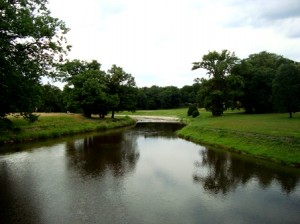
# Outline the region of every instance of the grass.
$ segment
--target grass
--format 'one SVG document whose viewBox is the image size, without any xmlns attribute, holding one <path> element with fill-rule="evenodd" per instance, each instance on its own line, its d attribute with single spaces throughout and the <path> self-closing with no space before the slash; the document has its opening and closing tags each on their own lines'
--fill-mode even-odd
<svg viewBox="0 0 300 224">
<path fill-rule="evenodd" d="M 211 113 L 201 110 L 199 117 L 195 118 L 186 117 L 187 109 L 178 109 L 174 110 L 139 111 L 137 111 L 136 115 L 175 116 L 189 124 L 178 132 L 179 136 L 188 140 L 206 145 L 225 149 L 241 153 L 287 165 L 292 166 L 300 167 L 300 114 L 296 112 L 291 120 L 287 114 L 262 114 L 250 115 L 241 113 L 236 111 L 232 112 L 228 111 L 222 117 L 212 117 Z"/>
<path fill-rule="evenodd" d="M 11 117 L 14 125 L 14 131 L 2 131 L 0 137 L 0 143 L 2 144 L 6 143 L 19 142 L 31 140 L 43 139 L 52 138 L 74 134 L 96 131 L 110 129 L 127 126 L 133 125 L 135 121 L 127 117 L 118 118 L 112 119 L 108 118 L 102 119 L 98 118 L 94 118 L 88 119 L 78 114 L 74 114 L 52 113 L 48 114 L 44 113 L 40 115 L 39 120 L 31 124 L 21 118 L 17 118 Z"/>
</svg>

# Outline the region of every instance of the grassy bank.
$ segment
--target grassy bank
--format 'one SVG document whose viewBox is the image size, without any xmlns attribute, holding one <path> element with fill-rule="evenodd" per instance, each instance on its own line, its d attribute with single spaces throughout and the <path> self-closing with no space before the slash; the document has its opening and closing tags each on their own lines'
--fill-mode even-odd
<svg viewBox="0 0 300 224">
<path fill-rule="evenodd" d="M 177 116 L 189 124 L 178 132 L 179 136 L 194 142 L 221 148 L 273 161 L 279 163 L 291 166 L 300 166 L 300 114 L 296 113 L 292 119 L 288 118 L 288 114 L 266 114 L 250 115 L 239 113 L 228 112 L 220 117 L 212 117 L 210 112 L 200 111 L 201 115 L 196 118 L 190 118 L 186 116 L 187 109 L 178 109 L 174 110 L 168 110 L 146 111 L 144 114 L 143 111 L 138 111 L 138 115 L 173 116 Z"/>
<path fill-rule="evenodd" d="M 13 122 L 14 126 L 14 131 L 5 131 L 1 132 L 0 139 L 1 144 L 13 142 L 19 142 L 31 140 L 52 138 L 74 134 L 88 132 L 104 130 L 133 125 L 135 121 L 127 117 L 112 119 L 108 118 L 104 119 L 96 118 L 89 119 L 85 118 L 81 115 L 77 114 L 50 113 L 50 114 L 44 113 L 46 114 L 40 114 L 39 120 L 33 124 L 29 124 L 28 122 L 21 118 L 10 118 Z"/>
</svg>

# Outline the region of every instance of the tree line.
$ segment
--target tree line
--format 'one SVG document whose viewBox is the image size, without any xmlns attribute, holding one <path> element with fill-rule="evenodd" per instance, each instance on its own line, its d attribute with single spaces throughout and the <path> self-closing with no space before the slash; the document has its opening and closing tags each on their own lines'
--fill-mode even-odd
<svg viewBox="0 0 300 224">
<path fill-rule="evenodd" d="M 81 74 L 73 77 L 65 86 L 63 90 L 60 89 L 56 86 L 49 84 L 41 85 L 41 93 L 39 102 L 36 107 L 38 112 L 63 112 L 82 113 L 89 118 L 93 114 L 97 114 L 101 117 L 104 117 L 108 112 L 123 111 L 148 110 L 165 109 L 170 109 L 189 106 L 191 104 L 196 104 L 200 85 L 196 83 L 190 86 L 185 86 L 181 88 L 173 86 L 160 87 L 155 85 L 148 87 L 139 88 L 134 85 L 125 85 L 114 77 L 116 75 L 107 74 L 103 70 L 101 74 L 99 71 L 93 74 Z M 114 85 L 110 84 L 112 80 L 114 80 Z M 133 80 L 135 79 L 131 76 Z"/>
<path fill-rule="evenodd" d="M 200 105 L 204 107 L 215 116 L 221 115 L 227 109 L 243 108 L 246 113 L 260 113 L 283 112 L 289 112 L 291 118 L 293 112 L 299 111 L 300 107 L 300 63 L 293 61 L 282 56 L 264 51 L 256 54 L 251 54 L 248 58 L 240 60 L 232 53 L 227 50 L 220 52 L 210 52 L 202 57 L 202 61 L 193 63 L 193 70 L 201 68 L 206 69 L 210 79 L 197 79 L 196 81 L 200 83 Z"/>
<path fill-rule="evenodd" d="M 220 116 L 227 109 L 243 108 L 248 113 L 289 112 L 291 117 L 293 112 L 299 111 L 300 99 L 300 74 L 299 63 L 275 54 L 264 51 L 256 54 L 252 54 L 247 58 L 242 60 L 227 50 L 219 52 L 213 51 L 203 56 L 201 61 L 192 63 L 192 69 L 203 69 L 207 70 L 208 78 L 197 78 L 194 83 L 180 88 L 172 86 L 163 87 L 155 86 L 138 88 L 132 75 L 125 72 L 123 68 L 114 65 L 107 71 L 102 71 L 100 62 L 94 61 L 88 62 L 77 59 L 71 61 L 64 59 L 72 47 L 67 44 L 66 35 L 69 30 L 63 21 L 53 17 L 47 7 L 47 1 L 33 0 L 0 0 L 0 122 L 7 121 L 7 114 L 19 114 L 30 121 L 37 119 L 32 112 L 38 111 L 49 112 L 59 112 L 63 111 L 80 112 L 89 118 L 93 113 L 103 117 L 110 112 L 113 118 L 116 111 L 143 109 L 165 109 L 181 107 L 189 105 L 196 105 L 212 112 L 213 116 Z M 42 85 L 41 77 L 48 77 L 65 82 L 66 84 L 63 90 L 49 84 Z"/>
<path fill-rule="evenodd" d="M 62 68 L 68 67 L 72 70 L 77 72 L 77 76 L 69 72 L 69 83 L 62 92 L 64 103 L 64 110 L 79 111 L 82 107 L 87 98 L 96 100 L 102 94 L 87 95 L 88 92 L 92 93 L 96 87 L 95 83 L 102 83 L 105 87 L 102 91 L 112 94 L 117 94 L 115 100 L 120 103 L 115 109 L 116 111 L 129 110 L 133 111 L 137 109 L 145 110 L 168 109 L 196 105 L 212 112 L 213 116 L 221 116 L 226 109 L 242 109 L 247 113 L 289 112 L 291 118 L 293 112 L 299 111 L 300 107 L 300 64 L 291 60 L 275 54 L 264 51 L 256 54 L 251 54 L 248 58 L 240 60 L 232 53 L 227 50 L 220 52 L 213 51 L 203 56 L 202 61 L 192 63 L 192 70 L 202 68 L 207 70 L 208 78 L 195 79 L 195 83 L 191 85 L 187 85 L 180 88 L 173 86 L 160 87 L 158 86 L 144 87 L 140 88 L 136 87 L 132 76 L 125 73 L 123 80 L 130 79 L 130 85 L 126 85 L 126 91 L 120 83 L 123 83 L 116 78 L 114 73 L 116 66 L 109 70 L 107 74 L 109 78 L 105 78 L 105 72 L 99 70 L 100 66 L 96 61 L 91 62 L 98 65 L 97 69 L 100 75 L 98 81 L 92 80 L 91 74 L 88 76 L 78 75 L 81 69 L 71 68 L 70 65 L 80 63 L 88 65 L 88 62 L 81 62 L 77 60 L 65 63 Z M 74 91 L 81 95 L 74 99 L 67 94 L 71 92 L 70 84 L 74 85 Z M 112 99 L 102 102 L 103 105 L 110 105 L 114 101 Z M 83 86 L 84 82 L 90 82 L 92 87 L 86 84 L 84 89 L 78 86 Z M 115 84 L 108 84 L 115 79 Z M 111 111 L 107 106 L 106 112 Z M 95 71 L 92 68 L 88 73 Z M 122 75 L 123 70 L 119 68 Z M 116 88 L 116 84 L 118 90 L 111 90 Z M 84 98 L 82 93 L 86 94 Z"/>
<path fill-rule="evenodd" d="M 133 76 L 124 72 L 122 68 L 113 65 L 111 69 L 106 72 L 100 70 L 100 65 L 97 61 L 87 62 L 76 60 L 62 64 L 60 68 L 67 84 L 62 92 L 55 86 L 45 85 L 44 89 L 46 98 L 40 108 L 41 112 L 48 106 L 48 111 L 62 111 L 83 112 L 86 116 L 90 117 L 92 113 L 99 114 L 101 118 L 109 112 L 128 110 L 133 111 L 137 109 L 144 110 L 169 109 L 196 105 L 212 112 L 213 116 L 218 116 L 228 109 L 242 109 L 247 113 L 289 112 L 291 116 L 300 109 L 300 64 L 276 54 L 264 51 L 256 54 L 251 54 L 248 58 L 240 60 L 231 52 L 224 50 L 220 52 L 214 51 L 204 55 L 201 62 L 194 62 L 192 66 L 193 70 L 200 68 L 207 69 L 208 78 L 195 79 L 194 84 L 184 86 L 180 88 L 173 86 L 160 87 L 156 86 L 137 88 Z M 49 102 L 49 88 L 55 92 L 53 102 Z M 58 100 L 57 95 L 62 95 Z"/>
</svg>

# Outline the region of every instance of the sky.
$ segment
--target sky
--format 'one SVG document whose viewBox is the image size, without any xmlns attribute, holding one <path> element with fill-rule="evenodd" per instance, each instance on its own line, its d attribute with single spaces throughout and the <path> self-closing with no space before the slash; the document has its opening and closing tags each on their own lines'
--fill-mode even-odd
<svg viewBox="0 0 300 224">
<path fill-rule="evenodd" d="M 134 77 L 138 87 L 162 86 L 176 86 L 180 88 L 186 85 L 192 85 L 196 77 L 207 77 L 205 70 L 199 70 L 191 71 L 192 63 L 201 61 L 202 56 L 212 51 L 221 51 L 225 49 L 235 53 L 241 59 L 247 58 L 251 54 L 258 53 L 264 51 L 277 54 L 296 61 L 300 62 L 300 0 L 84 0 L 49 0 L 49 8 L 54 16 L 64 21 L 70 30 L 67 36 L 68 44 L 72 45 L 72 49 L 68 56 L 69 60 L 76 59 L 90 61 L 96 59 L 102 66 L 102 70 L 106 71 L 114 64 L 121 67 Z"/>
</svg>

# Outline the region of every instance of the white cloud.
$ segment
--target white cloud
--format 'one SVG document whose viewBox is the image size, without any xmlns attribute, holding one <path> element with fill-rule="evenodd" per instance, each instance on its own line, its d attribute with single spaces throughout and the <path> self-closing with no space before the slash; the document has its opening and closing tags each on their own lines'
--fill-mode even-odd
<svg viewBox="0 0 300 224">
<path fill-rule="evenodd" d="M 300 49 L 298 37 L 299 33 L 295 27 L 299 24 L 299 12 L 278 0 L 271 1 L 213 0 L 205 0 L 201 1 L 191 0 L 182 1 L 178 0 L 89 0 L 85 1 L 59 0 L 50 0 L 49 6 L 54 15 L 64 21 L 71 30 L 68 35 L 69 44 L 74 45 L 69 57 L 84 60 L 97 59 L 106 71 L 113 63 L 121 66 L 134 76 L 139 87 L 155 85 L 164 86 L 171 85 L 180 86 L 193 84 L 193 79 L 204 74 L 200 71 L 191 71 L 191 62 L 200 60 L 209 51 L 227 49 L 231 51 L 235 51 L 237 56 L 244 58 L 251 54 L 264 50 L 281 55 L 299 61 L 298 53 Z M 287 0 L 290 4 L 298 0 Z"/>
</svg>

